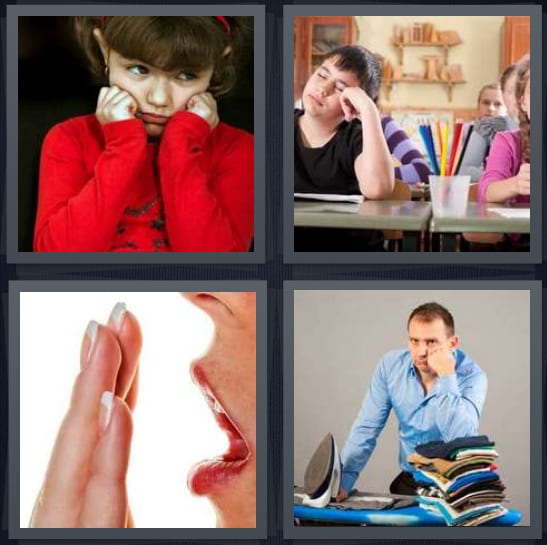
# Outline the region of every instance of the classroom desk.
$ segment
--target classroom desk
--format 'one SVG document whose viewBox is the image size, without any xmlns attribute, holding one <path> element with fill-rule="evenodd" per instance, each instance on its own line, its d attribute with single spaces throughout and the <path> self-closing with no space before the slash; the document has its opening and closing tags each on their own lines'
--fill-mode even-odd
<svg viewBox="0 0 547 545">
<path fill-rule="evenodd" d="M 430 192 L 429 185 L 421 183 L 411 184 L 409 185 L 411 192 L 411 196 L 412 200 L 429 201 L 430 199 Z"/>
<path fill-rule="evenodd" d="M 452 234 L 466 232 L 472 232 L 519 233 L 530 233 L 530 220 L 529 216 L 520 218 L 508 218 L 494 212 L 489 211 L 490 208 L 502 208 L 529 209 L 529 204 L 525 204 L 521 203 L 512 205 L 508 205 L 496 203 L 486 203 L 468 202 L 465 216 L 459 217 L 438 217 L 432 216 L 429 228 L 432 236 L 431 245 L 432 249 L 442 251 L 443 241 L 444 234 Z"/>
<path fill-rule="evenodd" d="M 409 201 L 381 201 L 365 200 L 362 204 L 344 203 L 335 203 L 315 201 L 294 201 L 294 227 L 320 227 L 414 231 L 423 231 L 427 230 L 431 214 L 431 204 L 427 202 Z"/>
</svg>

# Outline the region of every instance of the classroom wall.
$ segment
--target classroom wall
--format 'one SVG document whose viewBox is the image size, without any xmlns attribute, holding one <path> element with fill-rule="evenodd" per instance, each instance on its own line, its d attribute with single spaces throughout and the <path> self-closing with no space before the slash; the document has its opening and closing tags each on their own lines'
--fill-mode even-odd
<svg viewBox="0 0 547 545">
<path fill-rule="evenodd" d="M 464 78 L 467 83 L 454 86 L 452 102 L 448 102 L 448 95 L 445 86 L 430 84 L 398 84 L 393 87 L 389 102 L 382 91 L 382 103 L 387 107 L 467 108 L 476 106 L 478 91 L 483 85 L 498 80 L 501 55 L 501 33 L 504 20 L 504 16 L 396 16 L 392 17 L 380 16 L 355 16 L 359 31 L 359 43 L 391 60 L 394 66 L 397 61 L 396 48 L 390 45 L 394 25 L 407 26 L 417 22 L 428 22 L 434 24 L 437 30 L 453 30 L 457 31 L 463 43 L 449 49 L 449 64 L 461 64 Z M 443 49 L 431 47 L 406 47 L 404 51 L 404 63 L 405 71 L 419 72 L 424 70 L 425 65 L 421 57 L 428 54 L 440 54 Z"/>
<path fill-rule="evenodd" d="M 529 525 L 530 439 L 529 427 L 530 415 L 530 308 L 529 293 L 525 291 L 418 290 L 390 291 L 294 291 L 294 484 L 303 484 L 305 468 L 316 447 L 327 432 L 332 431 L 341 450 L 367 390 L 373 372 L 380 358 L 389 350 L 407 347 L 406 323 L 411 310 L 424 302 L 436 301 L 446 306 L 453 314 L 462 349 L 473 358 L 488 376 L 488 391 L 479 430 L 495 441 L 500 454 L 499 463 L 501 477 L 507 487 L 508 505 L 523 512 L 522 525 Z M 356 484 L 361 491 L 387 492 L 391 481 L 400 470 L 398 463 L 399 441 L 396 417 L 391 413 L 388 423 L 379 438 L 376 449 Z"/>
</svg>

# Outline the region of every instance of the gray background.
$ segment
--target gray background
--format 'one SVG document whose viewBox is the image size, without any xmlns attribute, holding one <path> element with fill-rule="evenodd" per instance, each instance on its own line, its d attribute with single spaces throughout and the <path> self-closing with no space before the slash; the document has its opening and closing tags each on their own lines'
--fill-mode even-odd
<svg viewBox="0 0 547 545">
<path fill-rule="evenodd" d="M 298 291 L 294 291 L 294 482 L 302 485 L 307 462 L 325 433 L 332 431 L 341 450 L 358 411 L 377 362 L 384 353 L 395 348 L 407 348 L 406 323 L 410 311 L 423 302 L 436 301 L 446 306 L 453 314 L 462 349 L 474 359 L 488 375 L 488 392 L 479 430 L 495 441 L 500 454 L 499 461 L 500 472 L 511 506 L 523 514 L 521 525 L 530 525 L 530 298 L 529 291 L 448 291 L 444 290 L 358 291 Z M 400 470 L 398 464 L 398 435 L 396 417 L 391 414 L 376 449 L 356 484 L 360 490 L 387 491 L 391 481 Z"/>
</svg>

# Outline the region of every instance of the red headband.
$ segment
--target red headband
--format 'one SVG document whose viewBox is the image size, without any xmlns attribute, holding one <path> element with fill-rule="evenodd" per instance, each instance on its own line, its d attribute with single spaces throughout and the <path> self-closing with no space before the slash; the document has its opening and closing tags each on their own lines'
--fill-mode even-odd
<svg viewBox="0 0 547 545">
<path fill-rule="evenodd" d="M 228 34 L 229 35 L 231 35 L 231 31 L 230 26 L 227 20 L 224 16 L 215 16 L 215 17 L 223 26 Z M 101 27 L 104 30 L 107 20 L 107 16 L 99 16 Z"/>
<path fill-rule="evenodd" d="M 229 36 L 230 34 L 231 36 L 231 31 L 230 26 L 226 18 L 222 16 L 215 16 L 216 19 L 221 22 L 221 23 L 224 27 Z"/>
</svg>

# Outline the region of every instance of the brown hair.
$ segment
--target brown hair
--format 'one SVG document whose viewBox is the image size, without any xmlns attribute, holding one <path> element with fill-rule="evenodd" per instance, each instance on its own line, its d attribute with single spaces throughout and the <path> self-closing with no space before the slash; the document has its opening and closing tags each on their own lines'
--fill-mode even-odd
<svg viewBox="0 0 547 545">
<path fill-rule="evenodd" d="M 331 59 L 338 69 L 353 73 L 359 81 L 360 86 L 375 103 L 378 101 L 382 78 L 382 69 L 381 62 L 376 55 L 364 47 L 357 45 L 348 45 L 344 46 L 340 46 L 332 50 L 325 56 L 324 60 Z"/>
<path fill-rule="evenodd" d="M 252 24 L 247 17 L 223 17 L 224 21 L 212 17 L 183 16 L 179 17 L 163 16 L 123 16 L 101 17 L 77 16 L 75 20 L 77 38 L 89 63 L 92 73 L 100 78 L 104 76 L 105 63 L 98 44 L 93 34 L 95 27 L 100 29 L 108 46 L 124 57 L 139 60 L 149 65 L 169 71 L 180 69 L 192 71 L 200 71 L 213 66 L 213 71 L 209 91 L 216 96 L 227 93 L 234 85 L 236 80 L 236 68 L 239 58 L 252 32 Z M 228 23 L 229 31 L 225 26 L 224 22 Z M 229 46 L 229 53 L 224 53 Z"/>
<path fill-rule="evenodd" d="M 505 68 L 500 77 L 500 84 L 502 91 L 504 91 L 506 87 L 508 80 L 517 72 L 518 68 L 518 64 L 516 63 Z"/>
<path fill-rule="evenodd" d="M 488 90 L 492 90 L 501 91 L 501 89 L 500 84 L 496 82 L 497 83 L 491 83 L 483 86 L 480 90 L 478 96 L 477 101 L 480 105 L 481 98 L 484 91 Z"/>
<path fill-rule="evenodd" d="M 444 323 L 449 337 L 453 336 L 455 332 L 455 326 L 452 314 L 443 306 L 435 302 L 430 302 L 421 305 L 412 310 L 407 323 L 407 329 L 411 322 L 415 317 L 418 321 L 427 322 L 425 323 L 431 322 L 437 319 L 441 319 Z"/>
<path fill-rule="evenodd" d="M 521 157 L 524 162 L 530 162 L 530 120 L 527 114 L 523 109 L 521 103 L 525 90 L 527 84 L 530 78 L 530 60 L 529 55 L 522 58 L 517 64 L 518 65 L 517 76 L 515 88 L 515 96 L 517 100 L 519 117 L 519 124 L 521 135 Z"/>
</svg>

